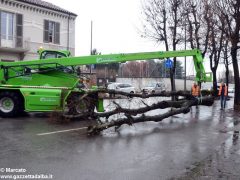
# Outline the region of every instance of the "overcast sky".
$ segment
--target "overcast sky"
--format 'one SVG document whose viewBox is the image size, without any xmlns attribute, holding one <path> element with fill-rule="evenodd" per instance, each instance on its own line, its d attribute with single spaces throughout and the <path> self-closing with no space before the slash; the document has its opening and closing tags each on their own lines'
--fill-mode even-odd
<svg viewBox="0 0 240 180">
<path fill-rule="evenodd" d="M 90 55 L 90 39 L 91 21 L 93 21 L 93 47 L 103 54 L 114 53 L 122 53 L 141 52 L 158 51 L 165 50 L 165 48 L 157 45 L 157 44 L 147 39 L 141 38 L 141 23 L 143 16 L 141 15 L 142 7 L 141 0 L 45 0 L 61 7 L 74 13 L 78 15 L 76 22 L 76 44 L 75 48 L 76 52 L 75 56 Z M 193 61 L 189 60 L 187 62 L 187 74 L 191 76 L 194 72 Z M 205 68 L 207 72 L 210 72 L 209 63 L 205 61 Z"/>
<path fill-rule="evenodd" d="M 104 54 L 109 53 L 116 53 L 137 52 L 163 50 L 154 43 L 140 37 L 141 35 L 139 31 L 141 28 L 141 0 L 45 0 L 52 3 L 72 12 L 76 13 L 78 16 L 76 20 L 76 55 L 88 55 L 90 52 L 90 31 L 91 19 L 93 22 L 93 47 Z"/>
</svg>

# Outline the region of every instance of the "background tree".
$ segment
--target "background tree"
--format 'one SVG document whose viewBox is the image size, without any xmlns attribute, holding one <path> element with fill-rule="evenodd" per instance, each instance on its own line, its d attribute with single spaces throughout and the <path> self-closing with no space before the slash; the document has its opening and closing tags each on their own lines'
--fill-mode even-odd
<svg viewBox="0 0 240 180">
<path fill-rule="evenodd" d="M 209 53 L 210 66 L 213 76 L 213 87 L 214 95 L 217 96 L 218 96 L 217 82 L 217 70 L 220 60 L 222 51 L 224 50 L 224 46 L 225 32 L 224 30 L 225 26 L 225 22 L 222 17 L 222 15 L 216 14 L 213 9 L 213 7 L 212 5 L 209 11 L 209 14 L 207 18 L 210 25 L 209 32 L 209 45 L 208 49 Z"/>
<path fill-rule="evenodd" d="M 215 0 L 215 4 L 214 5 L 216 9 L 217 7 L 218 13 L 219 14 L 221 14 L 226 24 L 225 28 L 226 36 L 230 43 L 230 47 L 231 53 L 230 51 L 231 56 L 234 74 L 235 91 L 234 98 L 234 109 L 240 110 L 240 80 L 239 73 L 238 60 L 237 56 L 239 47 L 238 44 L 240 41 L 240 1 L 238 0 Z"/>
<path fill-rule="evenodd" d="M 183 4 L 183 0 L 147 0 L 149 1 L 145 1 L 143 5 L 144 23 L 143 30 L 144 28 L 144 37 L 146 37 L 158 43 L 163 44 L 164 44 L 165 48 L 166 51 L 173 50 L 177 50 L 177 46 L 180 42 L 181 38 L 180 28 L 181 24 L 181 7 Z M 170 72 L 171 86 L 172 91 L 175 91 L 175 83 L 174 79 L 177 61 L 175 57 L 174 60 L 173 67 Z"/>
<path fill-rule="evenodd" d="M 169 69 L 165 67 L 165 64 L 163 60 L 149 60 L 151 61 L 140 62 L 134 61 L 122 64 L 121 65 L 118 72 L 119 76 L 117 77 L 128 78 L 135 78 L 133 77 L 140 78 L 169 78 L 170 76 L 170 71 Z M 177 60 L 176 65 L 175 75 L 177 79 L 181 79 L 183 75 L 183 69 L 182 64 L 179 60 L 178 62 Z"/>
<path fill-rule="evenodd" d="M 217 96 L 217 70 L 220 59 L 223 46 L 223 41 L 225 33 L 224 34 L 223 27 L 225 26 L 225 22 L 220 18 L 217 15 L 214 10 L 213 1 L 211 0 L 197 0 L 195 1 L 185 1 L 184 4 L 183 14 L 187 20 L 187 24 L 185 24 L 188 28 L 187 38 L 189 42 L 192 49 L 196 48 L 201 50 L 203 58 L 208 54 L 208 57 L 210 61 L 210 68 L 212 72 L 213 76 L 213 88 L 215 96 Z"/>
<path fill-rule="evenodd" d="M 225 39 L 223 45 L 224 43 L 223 47 L 224 46 L 222 53 L 222 62 L 220 63 L 224 64 L 225 70 L 225 79 L 222 79 L 225 81 L 227 86 L 229 86 L 229 83 L 234 83 L 232 72 L 233 71 L 229 70 L 229 66 L 230 66 L 232 62 L 231 61 L 230 49 L 229 44 L 229 40 L 227 39 Z"/>
<path fill-rule="evenodd" d="M 209 1 L 203 0 L 198 0 L 192 1 L 184 0 L 184 5 L 182 11 L 182 26 L 186 28 L 187 30 L 186 36 L 188 37 L 186 38 L 187 42 L 189 42 L 191 49 L 200 49 L 204 58 L 206 53 L 207 53 L 210 28 L 210 24 L 208 16 L 209 14 L 210 8 Z"/>
</svg>

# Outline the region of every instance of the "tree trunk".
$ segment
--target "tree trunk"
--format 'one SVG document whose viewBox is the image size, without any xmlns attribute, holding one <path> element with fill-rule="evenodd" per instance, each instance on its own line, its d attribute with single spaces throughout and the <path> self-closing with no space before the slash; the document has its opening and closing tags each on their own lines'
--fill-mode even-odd
<svg viewBox="0 0 240 180">
<path fill-rule="evenodd" d="M 237 57 L 237 50 L 236 45 L 234 48 L 234 45 L 231 49 L 232 62 L 233 66 L 234 76 L 235 87 L 234 102 L 234 109 L 236 110 L 240 110 L 240 84 L 239 71 Z"/>
<path fill-rule="evenodd" d="M 212 68 L 213 80 L 213 93 L 216 98 L 218 95 L 217 84 L 217 80 L 216 69 L 214 68 Z"/>
<path fill-rule="evenodd" d="M 227 64 L 226 66 L 226 70 L 225 74 L 226 78 L 226 84 L 229 88 L 229 68 Z"/>
<path fill-rule="evenodd" d="M 176 88 L 175 87 L 175 80 L 174 76 L 175 74 L 173 69 L 170 70 L 170 75 L 171 87 L 171 91 L 173 91 L 174 92 Z M 172 100 L 175 100 L 175 96 L 172 96 Z"/>
<path fill-rule="evenodd" d="M 170 70 L 170 75 L 171 87 L 171 91 L 176 91 L 175 81 L 175 77 L 176 65 L 176 58 L 174 58 L 173 61 L 173 66 Z M 172 100 L 175 100 L 175 96 L 172 96 Z"/>
<path fill-rule="evenodd" d="M 225 74 L 226 78 L 225 76 L 226 80 L 226 85 L 229 86 L 229 67 L 228 52 L 228 41 L 225 42 L 224 51 L 223 50 L 224 54 L 224 64 L 226 69 Z"/>
<path fill-rule="evenodd" d="M 201 105 L 210 106 L 212 105 L 214 101 L 213 97 L 206 96 L 208 97 L 203 97 L 200 102 L 198 99 L 194 98 L 190 100 L 174 101 L 163 101 L 158 103 L 151 106 L 147 106 L 136 110 L 132 109 L 125 109 L 121 107 L 117 104 L 118 105 L 117 109 L 109 113 L 103 113 L 103 115 L 99 114 L 96 114 L 96 117 L 108 117 L 115 114 L 120 113 L 124 113 L 125 117 L 110 121 L 102 122 L 96 125 L 90 126 L 88 128 L 88 134 L 91 135 L 95 135 L 106 129 L 113 127 L 116 129 L 120 128 L 123 124 L 126 124 L 131 125 L 137 123 L 150 121 L 159 122 L 171 116 L 183 113 L 187 113 L 190 111 L 190 107 L 192 106 Z M 175 107 L 173 108 L 167 112 L 153 116 L 146 115 L 141 113 L 144 113 L 150 111 L 154 109 L 163 109 L 168 108 L 171 107 Z M 143 115 L 135 117 L 138 114 L 142 114 Z"/>
</svg>

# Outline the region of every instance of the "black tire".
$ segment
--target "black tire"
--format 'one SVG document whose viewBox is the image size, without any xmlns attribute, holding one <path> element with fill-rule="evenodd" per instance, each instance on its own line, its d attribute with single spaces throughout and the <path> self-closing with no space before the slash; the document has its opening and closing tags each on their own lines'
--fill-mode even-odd
<svg viewBox="0 0 240 180">
<path fill-rule="evenodd" d="M 24 110 L 23 99 L 18 93 L 11 91 L 2 91 L 4 92 L 0 92 L 0 116 L 5 118 L 9 117 L 13 117 L 20 116 L 23 112 Z"/>
<path fill-rule="evenodd" d="M 86 114 L 86 116 L 87 116 L 92 113 L 93 113 L 96 105 L 96 102 L 93 102 L 93 99 L 98 99 L 95 97 L 89 96 L 84 98 L 80 100 L 79 100 L 83 94 L 72 94 L 68 97 L 67 102 L 68 110 L 67 114 L 74 115 L 78 115 L 82 114 L 82 115 Z"/>
<path fill-rule="evenodd" d="M 155 90 L 152 90 L 152 94 L 156 93 L 155 92 Z"/>
<path fill-rule="evenodd" d="M 134 92 L 132 91 L 129 93 L 134 94 Z"/>
</svg>

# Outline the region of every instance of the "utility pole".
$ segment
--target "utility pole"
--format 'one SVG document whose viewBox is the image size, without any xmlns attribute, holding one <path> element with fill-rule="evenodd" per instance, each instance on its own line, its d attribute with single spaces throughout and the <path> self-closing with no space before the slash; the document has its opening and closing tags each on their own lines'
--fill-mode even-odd
<svg viewBox="0 0 240 180">
<path fill-rule="evenodd" d="M 90 44 L 90 54 L 91 56 L 93 52 L 92 51 L 92 42 L 93 40 L 92 39 L 93 35 L 92 37 L 93 29 L 93 23 L 91 20 L 91 31 Z M 92 72 L 92 65 L 90 65 L 90 75 Z"/>
<path fill-rule="evenodd" d="M 93 22 L 91 20 L 91 31 L 90 44 L 90 55 L 92 55 L 92 36 L 93 26 Z"/>
<path fill-rule="evenodd" d="M 184 91 L 186 91 L 186 55 L 184 58 L 184 72 L 185 70 L 184 75 Z M 185 23 L 185 35 L 184 39 L 185 43 L 185 51 L 186 49 L 186 26 L 187 26 Z"/>
</svg>

